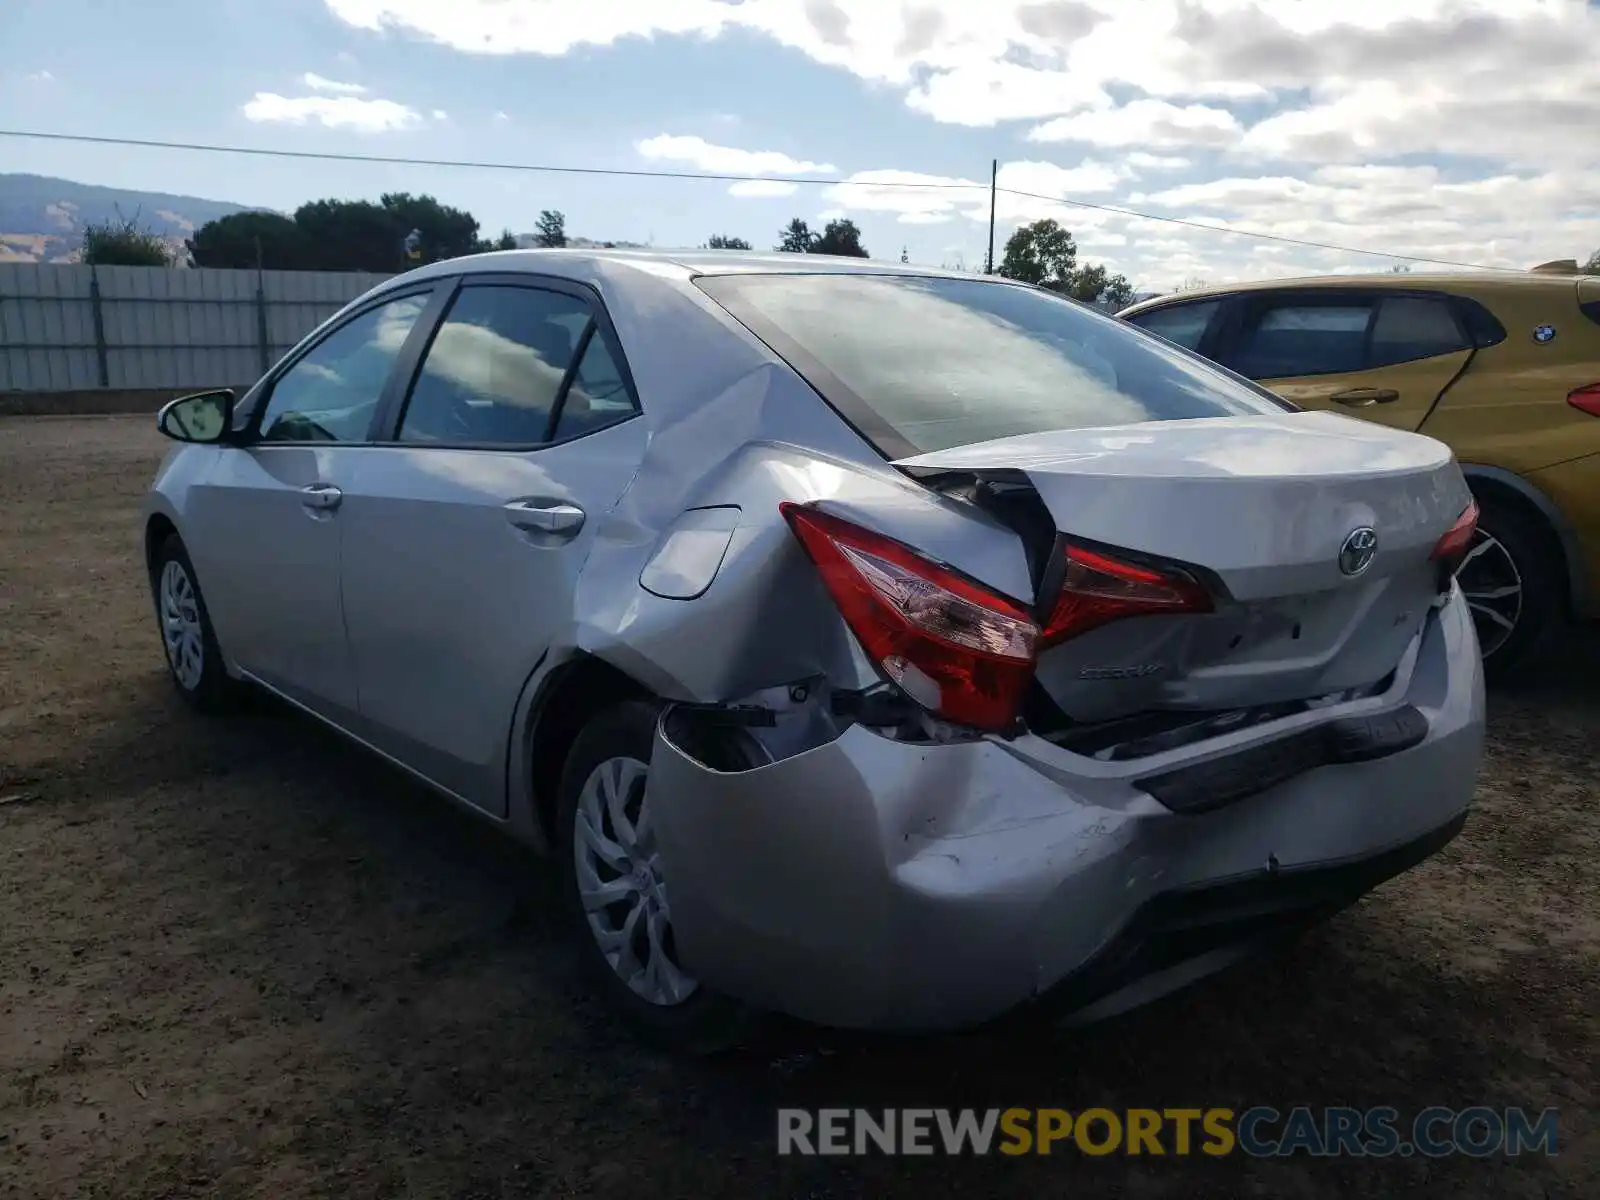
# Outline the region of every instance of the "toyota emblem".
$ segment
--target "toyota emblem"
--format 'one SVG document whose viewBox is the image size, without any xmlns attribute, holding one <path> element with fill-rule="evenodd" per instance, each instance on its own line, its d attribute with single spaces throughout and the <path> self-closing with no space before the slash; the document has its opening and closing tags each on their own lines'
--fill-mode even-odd
<svg viewBox="0 0 1600 1200">
<path fill-rule="evenodd" d="M 1363 526 L 1352 530 L 1345 538 L 1338 555 L 1338 567 L 1344 575 L 1352 577 L 1360 575 L 1371 565 L 1376 553 L 1378 541 L 1376 532 L 1372 527 Z"/>
</svg>

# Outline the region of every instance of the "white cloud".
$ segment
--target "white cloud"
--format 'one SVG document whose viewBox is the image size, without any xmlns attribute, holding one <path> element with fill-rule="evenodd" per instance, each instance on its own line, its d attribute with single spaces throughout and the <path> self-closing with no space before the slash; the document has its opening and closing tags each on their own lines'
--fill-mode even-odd
<svg viewBox="0 0 1600 1200">
<path fill-rule="evenodd" d="M 288 97 L 266 92 L 257 94 L 242 107 L 244 116 L 253 122 L 301 125 L 316 123 L 330 128 L 372 133 L 400 130 L 414 127 L 421 122 L 420 114 L 407 106 L 385 99 L 363 99 L 347 96 L 322 96 Z"/>
<path fill-rule="evenodd" d="M 774 180 L 747 180 L 733 183 L 728 189 L 728 195 L 744 198 L 776 198 L 792 195 L 798 191 L 798 185 Z"/>
<path fill-rule="evenodd" d="M 432 118 L 436 121 L 443 122 L 448 120 L 448 111 L 440 109 L 433 109 L 431 113 Z"/>
<path fill-rule="evenodd" d="M 1029 131 L 1027 140 L 1040 143 L 1075 141 L 1102 147 L 1124 147 L 1179 148 L 1197 146 L 1224 146 L 1238 141 L 1245 131 L 1236 117 L 1228 110 L 1201 104 L 1179 106 L 1159 99 L 1138 99 L 1118 108 L 1102 108 L 1056 118 Z"/>
<path fill-rule="evenodd" d="M 302 83 L 314 91 L 331 94 L 356 96 L 365 94 L 368 90 L 364 85 L 333 80 L 308 71 L 302 77 Z"/>
<path fill-rule="evenodd" d="M 1006 223 L 1052 215 L 1151 279 L 1381 266 L 1383 261 L 1305 248 L 1257 255 L 1267 243 L 1147 222 L 1065 203 L 1083 199 L 1303 238 L 1506 266 L 1589 253 L 1600 241 L 1593 204 L 1600 164 L 1600 6 L 1580 0 L 1348 0 L 1326 5 L 1299 0 L 918 0 L 597 0 L 582 4 L 526 0 L 324 0 L 337 16 L 357 28 L 422 37 L 469 54 L 556 54 L 646 37 L 756 35 L 890 91 L 931 122 L 1001 129 L 996 141 L 1025 133 L 1043 164 L 1006 164 L 1011 185 L 1045 199 L 1000 195 L 996 216 Z M 987 177 L 978 181 L 883 167 L 847 176 L 824 200 L 851 213 L 884 215 L 907 223 L 988 222 Z M 731 174 L 826 173 L 785 156 L 756 166 L 741 152 L 691 139 L 662 138 L 658 158 Z"/>
<path fill-rule="evenodd" d="M 830 164 L 797 159 L 778 151 L 754 151 L 716 145 L 696 136 L 675 136 L 663 134 L 637 142 L 636 150 L 647 159 L 686 164 L 708 173 L 761 175 L 832 174 L 838 169 Z"/>
<path fill-rule="evenodd" d="M 509 114 L 502 110 L 494 112 L 492 119 L 494 122 L 503 124 L 511 121 Z"/>
<path fill-rule="evenodd" d="M 1166 156 L 1140 152 L 1134 152 L 1127 155 L 1124 160 L 1130 167 L 1145 170 L 1180 170 L 1190 166 L 1190 160 L 1181 156 Z"/>
<path fill-rule="evenodd" d="M 45 83 L 54 82 L 56 77 L 48 70 L 40 70 L 27 76 L 29 81 L 34 82 Z"/>
</svg>

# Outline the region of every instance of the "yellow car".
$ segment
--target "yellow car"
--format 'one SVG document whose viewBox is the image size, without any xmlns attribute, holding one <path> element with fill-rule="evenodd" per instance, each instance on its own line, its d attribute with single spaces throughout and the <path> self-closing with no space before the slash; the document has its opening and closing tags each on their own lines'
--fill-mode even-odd
<svg viewBox="0 0 1600 1200">
<path fill-rule="evenodd" d="M 1474 615 L 1487 670 L 1497 676 L 1538 646 L 1544 634 L 1570 618 L 1600 618 L 1600 364 L 1600 277 L 1580 275 L 1575 262 L 1561 262 L 1526 271 L 1319 277 L 1200 289 L 1144 301 L 1117 316 L 1250 378 L 1298 406 L 1333 410 L 1438 438 L 1453 449 L 1474 491 L 1481 511 L 1478 538 L 1457 575 Z"/>
</svg>

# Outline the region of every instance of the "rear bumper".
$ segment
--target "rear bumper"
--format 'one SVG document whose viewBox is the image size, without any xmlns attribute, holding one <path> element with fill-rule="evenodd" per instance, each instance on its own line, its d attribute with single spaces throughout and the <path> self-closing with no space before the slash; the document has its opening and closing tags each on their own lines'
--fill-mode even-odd
<svg viewBox="0 0 1600 1200">
<path fill-rule="evenodd" d="M 1481 669 L 1470 620 L 1458 594 L 1430 623 L 1403 678 L 1388 695 L 1142 762 L 1098 763 L 1034 738 L 937 746 L 894 742 L 855 726 L 832 742 L 752 771 L 720 772 L 703 765 L 659 731 L 649 788 L 670 887 L 676 942 L 686 967 L 712 987 L 760 1006 L 841 1027 L 932 1031 L 977 1024 L 1034 1001 L 1090 1018 L 1143 1002 L 1223 965 L 1283 928 L 1323 917 L 1445 844 L 1463 823 L 1480 765 L 1484 717 Z M 1287 736 L 1315 723 L 1408 704 L 1427 719 L 1427 734 L 1407 748 L 1378 758 L 1317 766 L 1223 807 L 1197 813 L 1174 813 L 1138 785 L 1137 778 Z"/>
</svg>

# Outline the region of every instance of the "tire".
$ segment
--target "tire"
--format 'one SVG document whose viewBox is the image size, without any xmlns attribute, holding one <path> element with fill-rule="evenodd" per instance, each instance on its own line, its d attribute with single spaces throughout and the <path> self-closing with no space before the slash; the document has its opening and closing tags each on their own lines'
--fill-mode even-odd
<svg viewBox="0 0 1600 1200">
<path fill-rule="evenodd" d="M 1485 674 L 1492 681 L 1501 681 L 1544 649 L 1547 637 L 1566 623 L 1561 545 L 1540 519 L 1516 506 L 1479 495 L 1479 531 L 1456 578 L 1468 600 L 1484 656 Z"/>
<path fill-rule="evenodd" d="M 192 562 L 180 538 L 172 533 L 159 546 L 151 565 L 151 584 L 158 628 L 169 673 L 178 694 L 197 711 L 214 714 L 230 710 L 238 699 L 239 685 L 228 675 Z"/>
<path fill-rule="evenodd" d="M 618 789 L 624 796 L 624 816 L 631 822 L 647 799 L 646 776 L 625 765 L 631 763 L 647 772 L 659 710 L 653 705 L 635 700 L 603 711 L 583 727 L 569 750 L 558 789 L 557 838 L 563 909 L 585 973 L 606 1003 L 647 1040 L 668 1051 L 701 1055 L 715 1054 L 742 1045 L 755 1031 L 757 1019 L 750 1009 L 701 985 L 677 967 L 670 935 L 670 911 L 660 879 L 659 859 L 648 832 L 635 842 L 629 830 L 619 830 L 604 807 L 605 780 L 627 784 L 630 771 L 638 776 L 636 784 Z M 580 871 L 591 888 L 598 882 L 617 884 L 630 877 L 629 867 L 637 869 L 624 899 L 594 913 L 597 921 L 613 930 L 627 926 L 628 914 L 639 908 L 630 960 L 617 952 L 618 966 L 607 953 L 585 907 Z M 622 864 L 604 862 L 587 836 L 579 846 L 579 811 L 601 812 L 601 837 L 612 854 L 618 846 L 633 851 Z M 629 970 L 655 954 L 647 930 L 654 919 L 667 960 L 654 979 L 645 969 Z"/>
</svg>

